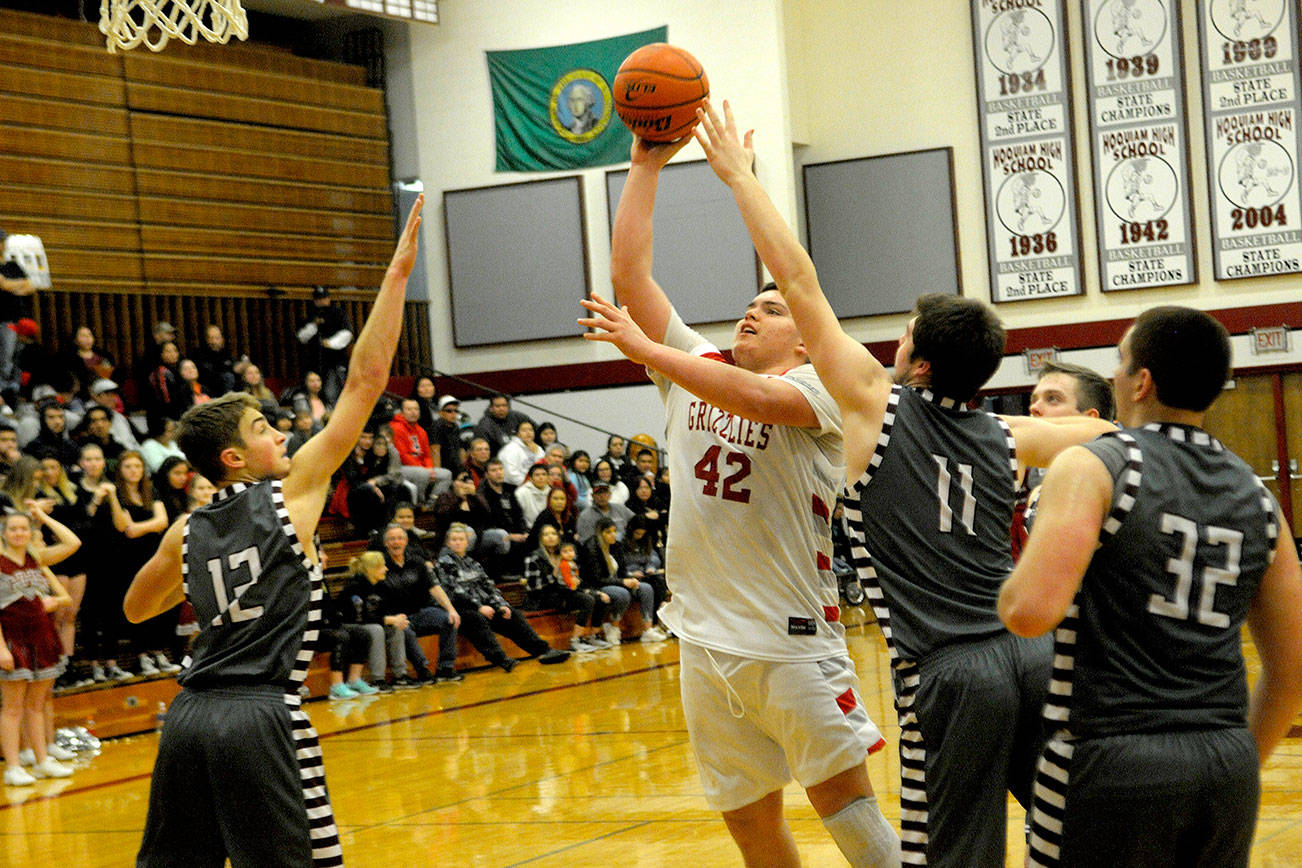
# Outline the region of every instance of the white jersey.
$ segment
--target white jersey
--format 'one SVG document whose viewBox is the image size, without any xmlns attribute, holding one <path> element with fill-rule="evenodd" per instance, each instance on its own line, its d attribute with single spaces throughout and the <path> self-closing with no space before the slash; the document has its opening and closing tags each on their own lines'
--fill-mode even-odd
<svg viewBox="0 0 1302 868">
<path fill-rule="evenodd" d="M 780 376 L 802 392 L 820 422 L 817 429 L 756 423 L 723 411 L 652 371 L 665 404 L 668 454 L 673 493 L 668 529 L 665 575 L 674 596 L 662 612 L 663 621 L 681 638 L 708 648 L 760 660 L 808 662 L 846 653 L 843 628 L 839 622 L 838 587 L 831 569 L 832 544 L 829 520 L 844 473 L 840 411 L 810 365 L 805 364 Z M 671 312 L 664 344 L 696 355 L 720 358 L 718 351 Z"/>
</svg>

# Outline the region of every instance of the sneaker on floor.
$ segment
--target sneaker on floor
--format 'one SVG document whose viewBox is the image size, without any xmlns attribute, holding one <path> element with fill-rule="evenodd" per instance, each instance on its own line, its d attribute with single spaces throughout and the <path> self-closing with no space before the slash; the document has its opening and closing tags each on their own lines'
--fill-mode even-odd
<svg viewBox="0 0 1302 868">
<path fill-rule="evenodd" d="M 550 649 L 537 657 L 540 663 L 546 665 L 557 664 L 569 659 L 572 653 L 568 650 L 558 649 Z"/>
<path fill-rule="evenodd" d="M 585 637 L 584 641 L 588 644 L 595 650 L 604 650 L 613 647 L 611 643 L 606 640 L 599 632 Z"/>
<path fill-rule="evenodd" d="M 98 663 L 93 663 L 91 667 L 91 678 L 93 682 L 101 683 L 107 680 L 104 667 Z"/>
<path fill-rule="evenodd" d="M 376 695 L 379 691 L 360 678 L 347 684 L 348 688 L 358 695 Z"/>
<path fill-rule="evenodd" d="M 20 767 L 6 768 L 3 777 L 3 781 L 6 786 L 29 786 L 36 783 L 37 778 L 30 774 Z"/>
<path fill-rule="evenodd" d="M 518 665 L 518 661 L 509 657 L 505 657 L 497 661 L 494 661 L 494 665 L 498 666 L 506 672 L 510 672 Z"/>
<path fill-rule="evenodd" d="M 328 697 L 331 701 L 354 699 L 358 696 L 358 693 L 350 688 L 347 684 L 339 683 L 331 686 Z"/>
<path fill-rule="evenodd" d="M 113 664 L 107 667 L 106 672 L 108 679 L 118 681 L 123 681 L 128 680 L 134 677 L 132 674 L 126 671 L 116 664 Z"/>
<path fill-rule="evenodd" d="M 621 632 L 619 626 L 609 622 L 603 625 L 603 629 L 606 641 L 612 646 L 618 646 L 622 640 Z"/>
<path fill-rule="evenodd" d="M 639 640 L 644 643 L 654 643 L 666 641 L 668 637 L 659 628 L 652 626 L 644 631 Z"/>
<path fill-rule="evenodd" d="M 394 691 L 394 686 L 387 681 L 381 680 L 382 681 L 377 681 L 374 687 L 377 692 L 381 694 L 392 694 Z"/>
<path fill-rule="evenodd" d="M 416 689 L 421 686 L 419 682 L 405 676 L 401 676 L 394 679 L 392 683 L 393 687 L 398 690 L 405 690 Z"/>
<path fill-rule="evenodd" d="M 426 668 L 420 668 L 415 670 L 415 676 L 414 680 L 421 685 L 429 685 L 435 683 L 435 675 Z"/>
<path fill-rule="evenodd" d="M 22 766 L 34 766 L 36 761 L 33 748 L 26 748 L 19 751 L 19 764 Z"/>
<path fill-rule="evenodd" d="M 585 637 L 576 636 L 571 638 L 570 647 L 571 651 L 578 653 L 590 653 L 596 650 L 596 646 L 592 645 Z"/>
<path fill-rule="evenodd" d="M 144 676 L 156 676 L 161 674 L 154 662 L 147 654 L 139 654 L 140 674 Z"/>
<path fill-rule="evenodd" d="M 65 748 L 56 743 L 52 743 L 47 746 L 47 755 L 59 761 L 68 761 L 76 759 L 76 752 Z"/>
<path fill-rule="evenodd" d="M 458 683 L 465 680 L 465 676 L 453 669 L 443 670 L 442 669 L 435 672 L 434 679 L 436 683 Z"/>
<path fill-rule="evenodd" d="M 155 656 L 156 665 L 160 672 L 170 674 L 181 671 L 181 667 L 169 660 L 167 656 L 162 652 L 157 652 Z"/>
<path fill-rule="evenodd" d="M 63 765 L 51 757 L 47 757 L 43 762 L 35 764 L 32 768 L 32 776 L 39 778 L 63 778 L 70 777 L 73 773 L 72 769 Z"/>
</svg>

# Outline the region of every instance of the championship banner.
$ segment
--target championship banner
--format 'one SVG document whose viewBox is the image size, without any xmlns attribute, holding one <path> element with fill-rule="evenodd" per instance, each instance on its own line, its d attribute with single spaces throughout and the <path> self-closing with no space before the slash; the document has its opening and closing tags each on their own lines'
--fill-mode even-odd
<svg viewBox="0 0 1302 868">
<path fill-rule="evenodd" d="M 1302 214 L 1298 177 L 1299 130 L 1298 9 L 1298 0 L 1199 0 L 1200 45 L 1202 54 L 1205 130 L 1216 279 L 1230 279 L 1302 271 Z"/>
<path fill-rule="evenodd" d="M 1063 0 L 971 0 L 982 145 L 992 301 L 999 302 L 1074 295 L 1081 293 L 1073 134 L 1065 50 L 1065 10 Z"/>
<path fill-rule="evenodd" d="M 1187 284 L 1197 281 L 1190 190 L 1180 14 L 1176 0 L 1086 0 L 1084 25 L 1088 81 L 1100 281 L 1104 291 Z"/>
<path fill-rule="evenodd" d="M 634 50 L 648 44 L 667 41 L 667 26 L 638 33 L 602 40 L 548 48 L 486 52 L 492 90 L 496 137 L 496 171 L 541 171 L 574 169 L 627 162 L 633 137 L 615 114 L 611 86 L 620 63 Z"/>
</svg>

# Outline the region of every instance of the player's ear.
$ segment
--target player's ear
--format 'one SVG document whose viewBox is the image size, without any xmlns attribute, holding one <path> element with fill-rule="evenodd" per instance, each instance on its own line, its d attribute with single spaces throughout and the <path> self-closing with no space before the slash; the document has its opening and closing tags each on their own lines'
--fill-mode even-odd
<svg viewBox="0 0 1302 868">
<path fill-rule="evenodd" d="M 232 475 L 231 471 L 242 469 L 246 464 L 244 453 L 240 448 L 233 446 L 227 446 L 219 455 L 219 459 L 228 477 Z"/>
<path fill-rule="evenodd" d="M 1088 417 L 1095 418 L 1099 418 L 1099 411 L 1095 408 L 1091 407 L 1084 411 L 1083 415 Z"/>
<path fill-rule="evenodd" d="M 1155 384 L 1150 370 L 1146 368 L 1140 368 L 1135 375 L 1135 383 L 1132 397 L 1135 402 L 1139 402 L 1155 395 Z"/>
</svg>

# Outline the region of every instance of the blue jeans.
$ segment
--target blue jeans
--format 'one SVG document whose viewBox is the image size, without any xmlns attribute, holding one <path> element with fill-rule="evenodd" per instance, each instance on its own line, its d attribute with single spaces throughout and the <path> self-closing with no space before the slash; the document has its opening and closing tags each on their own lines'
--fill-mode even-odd
<svg viewBox="0 0 1302 868">
<path fill-rule="evenodd" d="M 428 667 L 428 662 L 414 637 L 439 634 L 439 652 L 437 669 L 441 671 L 455 670 L 457 630 L 448 614 L 443 608 L 436 606 L 427 606 L 408 616 L 411 629 L 408 634 L 412 637 L 408 644 L 408 655 L 417 670 Z M 412 644 L 416 646 L 414 655 L 412 651 Z"/>
</svg>

